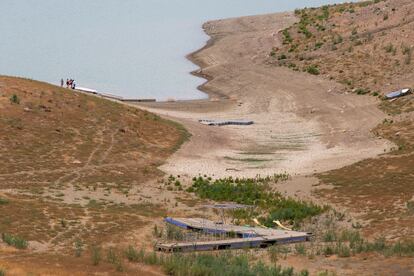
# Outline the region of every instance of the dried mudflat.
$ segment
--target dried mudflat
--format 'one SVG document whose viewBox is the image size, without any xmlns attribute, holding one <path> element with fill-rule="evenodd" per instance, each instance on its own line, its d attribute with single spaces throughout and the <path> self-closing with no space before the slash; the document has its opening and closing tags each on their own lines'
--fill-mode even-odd
<svg viewBox="0 0 414 276">
<path fill-rule="evenodd" d="M 282 44 L 277 33 L 297 21 L 292 12 L 214 21 L 204 24 L 204 30 L 211 36 L 211 40 L 205 48 L 191 55 L 190 58 L 202 68 L 194 74 L 205 77 L 209 81 L 200 88 L 210 95 L 210 100 L 145 104 L 139 106 L 180 122 L 192 133 L 193 137 L 160 168 L 167 173 L 184 175 L 205 174 L 219 176 L 246 176 L 266 175 L 284 171 L 294 174 L 307 174 L 341 167 L 369 157 L 373 157 L 390 149 L 391 143 L 375 137 L 370 131 L 385 118 L 385 114 L 377 108 L 377 99 L 344 93 L 341 84 L 304 73 L 299 73 L 285 68 L 269 65 L 267 61 L 271 48 Z M 249 126 L 236 126 L 214 127 L 199 125 L 198 119 L 244 119 L 253 120 L 256 124 Z"/>
</svg>

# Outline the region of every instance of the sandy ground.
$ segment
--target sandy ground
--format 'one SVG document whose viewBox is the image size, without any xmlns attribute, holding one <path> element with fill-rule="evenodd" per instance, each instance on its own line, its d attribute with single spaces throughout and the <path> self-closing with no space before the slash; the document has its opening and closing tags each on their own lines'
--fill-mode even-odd
<svg viewBox="0 0 414 276">
<path fill-rule="evenodd" d="M 202 68 L 193 74 L 205 77 L 209 81 L 200 88 L 210 95 L 210 100 L 145 104 L 139 106 L 178 121 L 183 124 L 194 136 L 160 168 L 167 173 L 187 175 L 207 174 L 221 177 L 231 175 L 247 176 L 266 175 L 285 171 L 294 174 L 306 174 L 338 168 L 365 158 L 372 157 L 382 153 L 391 147 L 389 142 L 375 138 L 370 130 L 386 117 L 377 107 L 377 102 L 373 97 L 339 93 L 340 84 L 304 73 L 298 73 L 285 68 L 268 65 L 265 61 L 272 48 L 281 44 L 277 37 L 277 32 L 295 22 L 296 19 L 291 12 L 214 21 L 204 24 L 204 30 L 212 37 L 207 46 L 189 57 Z M 252 120 L 256 123 L 251 126 L 234 126 L 212 127 L 199 124 L 198 119 L 235 119 L 240 118 Z"/>
</svg>

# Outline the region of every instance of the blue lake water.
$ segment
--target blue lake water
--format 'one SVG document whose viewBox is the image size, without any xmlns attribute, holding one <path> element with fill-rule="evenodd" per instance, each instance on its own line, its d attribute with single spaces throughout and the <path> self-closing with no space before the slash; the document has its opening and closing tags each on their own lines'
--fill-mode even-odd
<svg viewBox="0 0 414 276">
<path fill-rule="evenodd" d="M 61 78 L 73 77 L 79 86 L 91 88 L 129 98 L 184 99 L 202 98 L 206 95 L 196 89 L 205 80 L 189 75 L 197 67 L 185 58 L 187 54 L 202 47 L 208 38 L 201 29 L 202 22 L 214 19 L 285 11 L 297 8 L 342 2 L 333 0 L 153 0 L 0 0 L 0 74 L 26 77 L 58 84 Z"/>
</svg>

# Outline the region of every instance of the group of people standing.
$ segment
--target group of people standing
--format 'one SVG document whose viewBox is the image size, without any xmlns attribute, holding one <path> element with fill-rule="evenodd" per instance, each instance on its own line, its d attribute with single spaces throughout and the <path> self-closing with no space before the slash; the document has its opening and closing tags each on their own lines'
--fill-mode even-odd
<svg viewBox="0 0 414 276">
<path fill-rule="evenodd" d="M 76 83 L 74 79 L 67 79 L 66 82 L 66 88 L 68 88 L 75 89 L 76 87 Z M 65 86 L 64 85 L 64 81 L 62 77 L 61 82 L 61 87 Z"/>
</svg>

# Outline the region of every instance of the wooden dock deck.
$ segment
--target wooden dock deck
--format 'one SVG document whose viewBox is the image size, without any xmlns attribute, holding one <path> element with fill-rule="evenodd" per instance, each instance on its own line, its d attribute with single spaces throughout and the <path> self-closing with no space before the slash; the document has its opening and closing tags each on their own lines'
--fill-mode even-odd
<svg viewBox="0 0 414 276">
<path fill-rule="evenodd" d="M 212 221 L 200 218 L 165 218 L 166 222 L 188 230 L 199 231 L 210 234 L 227 234 L 235 235 L 237 238 L 211 241 L 199 241 L 188 242 L 166 243 L 156 245 L 156 250 L 166 252 L 184 252 L 197 251 L 218 250 L 231 249 L 254 248 L 265 248 L 272 245 L 289 243 L 302 242 L 308 241 L 311 237 L 311 233 L 273 229 L 268 228 L 256 227 L 240 226 L 228 224 L 224 224 L 216 223 Z"/>
</svg>

